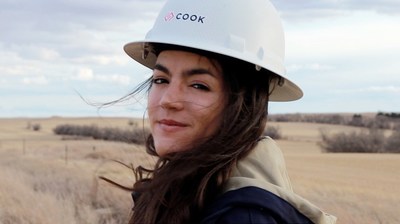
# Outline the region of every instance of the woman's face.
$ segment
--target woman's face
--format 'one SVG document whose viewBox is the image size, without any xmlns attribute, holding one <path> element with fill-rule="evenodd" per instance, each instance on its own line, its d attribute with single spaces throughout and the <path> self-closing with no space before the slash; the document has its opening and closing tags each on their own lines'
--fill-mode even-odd
<svg viewBox="0 0 400 224">
<path fill-rule="evenodd" d="M 148 103 L 148 114 L 156 151 L 159 156 L 163 156 L 169 153 L 182 151 L 189 148 L 205 138 L 210 136 L 216 132 L 221 123 L 222 117 L 222 112 L 225 106 L 225 97 L 222 73 L 222 69 L 218 63 L 200 55 L 183 51 L 166 50 L 160 53 L 157 59 L 153 72 L 153 76 L 152 85 L 150 89 Z"/>
</svg>

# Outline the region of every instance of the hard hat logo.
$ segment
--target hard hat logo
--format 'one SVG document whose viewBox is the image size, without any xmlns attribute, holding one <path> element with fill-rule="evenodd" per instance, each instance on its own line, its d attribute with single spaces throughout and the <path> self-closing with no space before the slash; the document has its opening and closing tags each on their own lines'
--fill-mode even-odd
<svg viewBox="0 0 400 224">
<path fill-rule="evenodd" d="M 204 23 L 204 21 L 205 17 L 203 16 L 194 15 L 194 14 L 192 15 L 188 14 L 178 13 L 176 17 L 176 19 L 181 20 L 189 20 L 195 22 Z"/>
<path fill-rule="evenodd" d="M 165 21 L 169 21 L 173 19 L 175 16 L 173 12 L 169 12 L 164 18 Z"/>
<path fill-rule="evenodd" d="M 204 23 L 204 21 L 206 17 L 198 15 L 185 13 L 179 13 L 175 15 L 173 12 L 169 12 L 164 18 L 164 19 L 166 22 L 170 21 L 175 18 L 178 20 L 191 21 L 193 22 Z"/>
</svg>

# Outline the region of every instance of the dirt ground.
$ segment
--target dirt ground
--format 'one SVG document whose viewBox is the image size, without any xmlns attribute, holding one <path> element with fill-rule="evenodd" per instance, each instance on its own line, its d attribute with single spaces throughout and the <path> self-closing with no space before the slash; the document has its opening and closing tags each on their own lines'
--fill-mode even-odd
<svg viewBox="0 0 400 224">
<path fill-rule="evenodd" d="M 95 177 L 101 175 L 111 177 L 118 182 L 129 186 L 133 180 L 133 175 L 130 170 L 112 161 L 117 160 L 129 165 L 150 164 L 155 160 L 143 153 L 143 148 L 125 144 L 84 139 L 76 140 L 62 140 L 60 136 L 53 135 L 52 130 L 57 124 L 95 124 L 99 126 L 131 128 L 128 124 L 132 119 L 124 118 L 65 118 L 56 117 L 47 119 L 0 119 L 0 201 L 0 223 L 56 223 L 63 219 L 67 223 L 124 223 L 129 214 L 130 196 L 125 192 L 110 187 L 106 184 L 97 181 Z M 358 130 L 347 126 L 302 123 L 271 123 L 267 125 L 278 126 L 284 138 L 276 141 L 284 153 L 289 173 L 296 192 L 320 207 L 325 211 L 338 217 L 338 223 L 400 223 L 400 219 L 397 214 L 400 209 L 400 154 L 362 154 L 322 153 L 318 143 L 320 138 L 319 132 L 322 128 L 332 133 Z M 40 124 L 40 131 L 33 131 L 30 127 L 35 124 Z M 137 121 L 137 125 L 142 125 L 142 121 Z M 124 218 L 115 219 L 119 215 Z"/>
</svg>

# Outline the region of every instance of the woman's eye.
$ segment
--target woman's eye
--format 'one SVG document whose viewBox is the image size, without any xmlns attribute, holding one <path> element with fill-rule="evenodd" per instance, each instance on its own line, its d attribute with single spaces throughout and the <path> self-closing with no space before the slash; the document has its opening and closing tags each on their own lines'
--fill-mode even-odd
<svg viewBox="0 0 400 224">
<path fill-rule="evenodd" d="M 168 83 L 168 80 L 167 80 L 163 78 L 154 78 L 152 82 L 154 83 L 152 84 L 161 84 Z"/>
<path fill-rule="evenodd" d="M 201 90 L 209 91 L 210 89 L 205 85 L 197 83 L 196 83 L 192 85 L 193 88 Z"/>
</svg>

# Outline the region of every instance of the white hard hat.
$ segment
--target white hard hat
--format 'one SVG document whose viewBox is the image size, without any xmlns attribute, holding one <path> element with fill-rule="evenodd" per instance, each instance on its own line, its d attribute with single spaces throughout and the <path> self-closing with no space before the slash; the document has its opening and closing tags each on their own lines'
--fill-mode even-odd
<svg viewBox="0 0 400 224">
<path fill-rule="evenodd" d="M 151 43 L 169 44 L 199 49 L 233 57 L 254 64 L 256 69 L 264 68 L 275 73 L 283 78 L 274 89 L 270 96 L 270 101 L 290 101 L 300 99 L 303 95 L 302 90 L 295 84 L 285 77 L 284 57 L 285 51 L 284 35 L 282 25 L 278 14 L 272 4 L 267 0 L 168 0 L 159 14 L 152 29 L 147 34 L 144 40 L 128 43 L 124 48 L 125 52 L 136 61 L 152 69 L 155 64 L 156 58 L 155 52 L 151 48 Z"/>
</svg>

